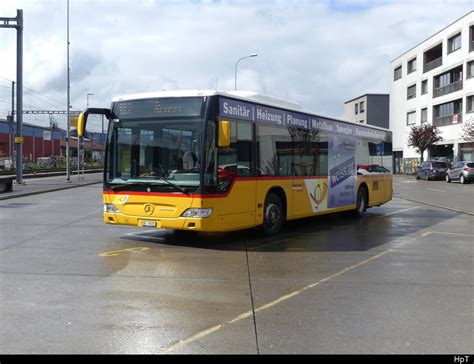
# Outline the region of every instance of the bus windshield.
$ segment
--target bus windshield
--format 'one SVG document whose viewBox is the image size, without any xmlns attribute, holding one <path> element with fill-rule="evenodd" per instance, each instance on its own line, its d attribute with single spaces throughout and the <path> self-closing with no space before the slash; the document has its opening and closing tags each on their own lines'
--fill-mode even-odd
<svg viewBox="0 0 474 364">
<path fill-rule="evenodd" d="M 193 98 L 198 101 L 191 109 L 180 108 L 179 101 L 160 110 L 155 105 L 163 106 L 163 99 L 159 104 L 153 100 L 140 100 L 123 103 L 117 103 L 114 107 L 114 114 L 120 118 L 110 124 L 107 147 L 106 182 L 110 187 L 127 184 L 142 185 L 144 181 L 149 186 L 163 186 L 168 189 L 174 186 L 174 192 L 183 187 L 194 189 L 199 187 L 201 163 L 201 152 L 203 121 L 201 114 L 202 98 Z"/>
</svg>

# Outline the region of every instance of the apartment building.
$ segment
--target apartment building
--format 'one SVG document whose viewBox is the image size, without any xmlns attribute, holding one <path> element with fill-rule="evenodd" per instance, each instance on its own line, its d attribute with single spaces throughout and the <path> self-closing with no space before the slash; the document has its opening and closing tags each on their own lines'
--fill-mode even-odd
<svg viewBox="0 0 474 364">
<path fill-rule="evenodd" d="M 345 102 L 344 107 L 344 120 L 351 121 L 357 123 L 372 125 L 389 129 L 389 94 L 365 94 L 361 96 Z"/>
<path fill-rule="evenodd" d="M 462 139 L 462 125 L 467 121 L 474 122 L 474 10 L 467 14 L 392 61 L 390 67 L 391 78 L 390 95 L 390 128 L 393 133 L 393 150 L 396 164 L 402 161 L 412 161 L 420 157 L 415 151 L 406 144 L 411 127 L 423 123 L 428 123 L 438 126 L 444 139 L 441 143 L 425 153 L 424 158 L 441 158 L 451 160 L 474 160 L 473 145 Z"/>
</svg>

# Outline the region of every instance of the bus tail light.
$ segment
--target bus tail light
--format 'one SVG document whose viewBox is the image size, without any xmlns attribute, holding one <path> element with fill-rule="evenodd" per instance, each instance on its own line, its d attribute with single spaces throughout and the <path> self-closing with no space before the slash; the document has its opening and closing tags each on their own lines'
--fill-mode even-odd
<svg viewBox="0 0 474 364">
<path fill-rule="evenodd" d="M 210 216 L 212 212 L 212 208 L 206 208 L 202 209 L 198 208 L 190 208 L 185 211 L 181 216 L 183 217 L 190 218 L 206 218 Z"/>
</svg>

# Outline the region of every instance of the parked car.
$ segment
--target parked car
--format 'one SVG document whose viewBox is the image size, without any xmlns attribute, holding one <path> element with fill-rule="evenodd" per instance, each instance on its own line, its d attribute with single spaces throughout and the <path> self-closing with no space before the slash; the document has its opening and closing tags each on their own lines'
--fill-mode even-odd
<svg viewBox="0 0 474 364">
<path fill-rule="evenodd" d="M 382 166 L 375 164 L 370 164 L 368 165 L 358 165 L 357 168 L 357 174 L 361 175 L 372 174 L 387 174 L 391 171 Z"/>
<path fill-rule="evenodd" d="M 416 170 L 415 174 L 416 180 L 421 178 L 426 180 L 435 179 L 441 179 L 445 178 L 448 167 L 448 163 L 444 161 L 426 161 L 421 164 L 421 166 Z"/>
<path fill-rule="evenodd" d="M 446 171 L 445 179 L 449 184 L 453 180 L 459 180 L 461 184 L 469 183 L 470 181 L 474 181 L 474 162 L 461 161 L 453 164 L 453 166 Z"/>
<path fill-rule="evenodd" d="M 232 179 L 238 175 L 241 176 L 250 176 L 251 174 L 251 169 L 248 167 L 243 165 L 231 164 L 226 164 L 228 165 L 223 165 L 219 166 L 218 170 L 218 174 L 219 178 L 228 178 Z"/>
</svg>

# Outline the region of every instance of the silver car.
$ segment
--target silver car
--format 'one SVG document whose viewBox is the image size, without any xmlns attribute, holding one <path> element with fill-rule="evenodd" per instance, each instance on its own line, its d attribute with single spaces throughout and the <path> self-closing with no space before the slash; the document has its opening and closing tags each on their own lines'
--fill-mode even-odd
<svg viewBox="0 0 474 364">
<path fill-rule="evenodd" d="M 453 166 L 446 171 L 446 182 L 450 183 L 453 180 L 459 180 L 461 184 L 469 183 L 470 181 L 474 181 L 474 162 L 461 161 L 453 164 Z"/>
</svg>

